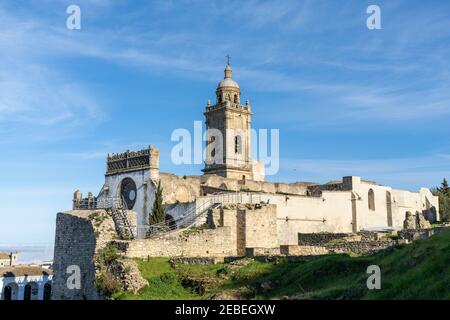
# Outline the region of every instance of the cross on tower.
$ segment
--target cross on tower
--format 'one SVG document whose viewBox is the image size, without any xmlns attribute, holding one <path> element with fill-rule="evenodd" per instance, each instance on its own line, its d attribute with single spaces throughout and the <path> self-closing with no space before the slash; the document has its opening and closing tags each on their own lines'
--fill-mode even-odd
<svg viewBox="0 0 450 320">
<path fill-rule="evenodd" d="M 227 64 L 230 65 L 230 56 L 228 53 L 226 56 L 227 60 Z"/>
</svg>

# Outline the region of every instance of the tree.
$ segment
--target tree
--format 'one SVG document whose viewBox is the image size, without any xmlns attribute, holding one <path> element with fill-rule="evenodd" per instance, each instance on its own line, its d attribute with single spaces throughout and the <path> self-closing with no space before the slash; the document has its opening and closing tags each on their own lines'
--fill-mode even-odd
<svg viewBox="0 0 450 320">
<path fill-rule="evenodd" d="M 438 191 L 442 194 L 446 195 L 450 197 L 450 189 L 448 183 L 448 181 L 444 178 L 440 188 L 438 188 Z"/>
<path fill-rule="evenodd" d="M 439 197 L 439 205 L 440 219 L 443 221 L 450 221 L 450 189 L 448 183 L 448 181 L 444 178 L 442 184 L 441 182 L 441 187 L 439 187 L 435 188 L 433 194 Z"/>
<path fill-rule="evenodd" d="M 157 187 L 157 189 L 155 193 L 155 200 L 153 205 L 152 212 L 150 218 L 150 225 L 153 225 L 158 223 L 165 222 L 165 210 L 163 206 L 163 190 L 161 186 L 161 182 L 159 180 Z"/>
</svg>

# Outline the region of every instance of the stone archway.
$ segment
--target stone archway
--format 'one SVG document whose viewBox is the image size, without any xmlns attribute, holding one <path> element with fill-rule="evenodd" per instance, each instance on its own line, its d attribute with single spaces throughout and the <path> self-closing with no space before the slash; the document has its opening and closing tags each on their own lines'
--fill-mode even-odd
<svg viewBox="0 0 450 320">
<path fill-rule="evenodd" d="M 39 287 L 37 283 L 35 282 L 31 282 L 27 284 L 26 283 L 24 290 L 24 300 L 38 300 Z"/>
<path fill-rule="evenodd" d="M 13 300 L 18 300 L 18 295 L 19 289 L 17 284 L 15 283 L 11 283 L 7 285 L 6 285 L 3 290 L 3 300 L 8 300 L 6 301 Z"/>
</svg>

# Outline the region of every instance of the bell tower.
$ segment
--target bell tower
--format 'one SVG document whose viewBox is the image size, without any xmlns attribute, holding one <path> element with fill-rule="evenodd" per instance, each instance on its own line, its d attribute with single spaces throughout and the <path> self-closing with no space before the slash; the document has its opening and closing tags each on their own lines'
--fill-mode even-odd
<svg viewBox="0 0 450 320">
<path fill-rule="evenodd" d="M 206 157 L 205 166 L 202 171 L 206 174 L 214 174 L 229 178 L 240 179 L 253 179 L 252 168 L 252 162 L 250 156 L 250 138 L 251 118 L 252 114 L 249 101 L 247 99 L 245 105 L 241 105 L 241 95 L 240 88 L 237 82 L 232 79 L 232 68 L 228 62 L 224 71 L 224 79 L 219 82 L 216 91 L 216 101 L 213 106 L 209 100 L 204 113 L 206 120 Z"/>
</svg>

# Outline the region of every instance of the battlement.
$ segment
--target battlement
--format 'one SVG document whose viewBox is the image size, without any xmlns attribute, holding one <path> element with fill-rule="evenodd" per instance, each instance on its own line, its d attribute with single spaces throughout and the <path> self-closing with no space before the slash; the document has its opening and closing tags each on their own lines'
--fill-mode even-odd
<svg viewBox="0 0 450 320">
<path fill-rule="evenodd" d="M 132 151 L 128 150 L 122 153 L 113 153 L 107 155 L 107 168 L 106 175 L 120 174 L 121 173 L 139 170 L 150 169 L 158 169 L 159 167 L 158 161 L 159 155 L 159 151 L 150 145 L 149 148 L 144 149 L 136 151 Z"/>
</svg>

